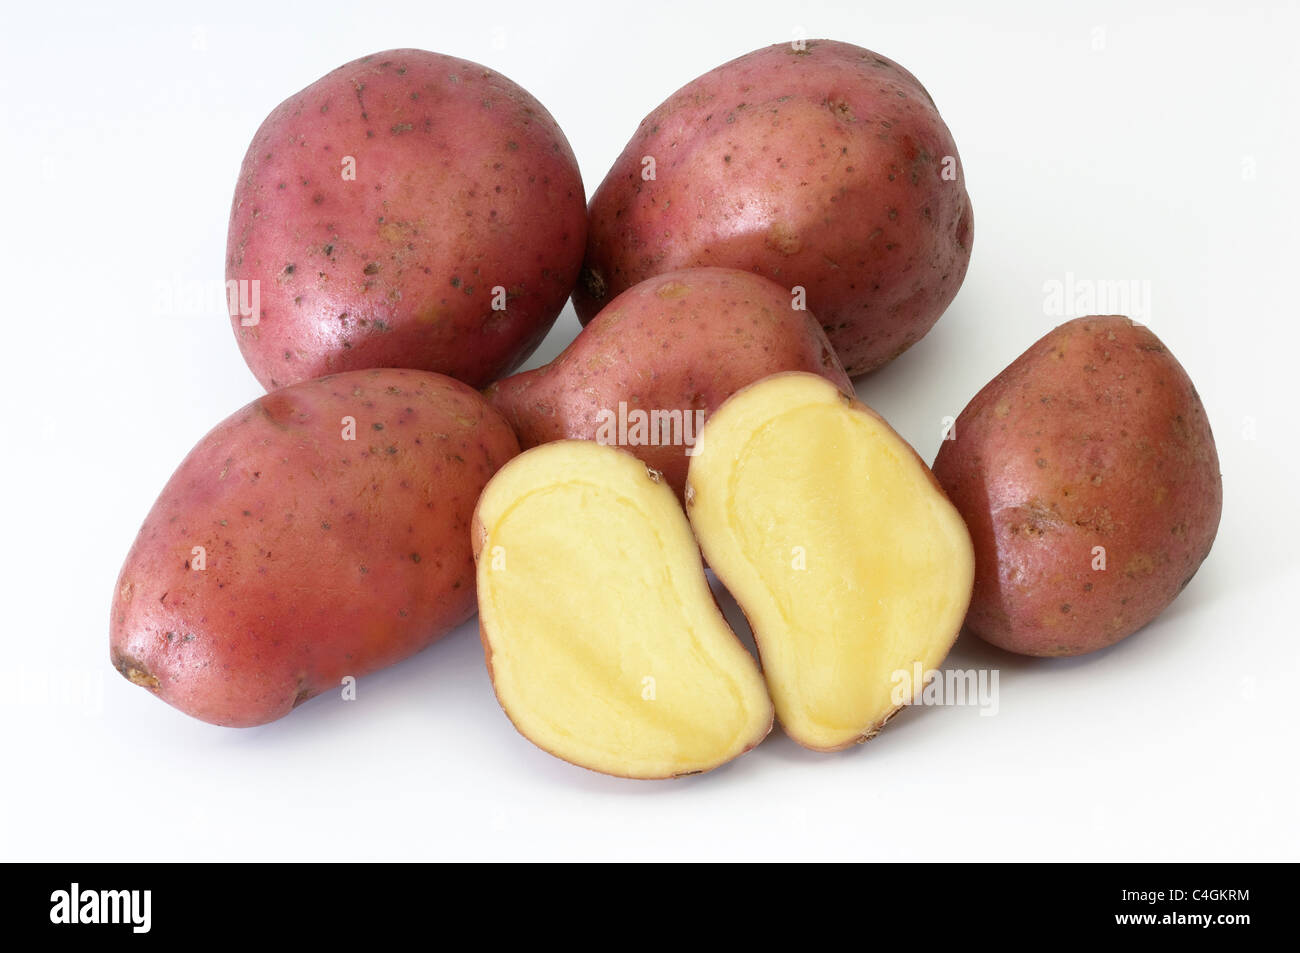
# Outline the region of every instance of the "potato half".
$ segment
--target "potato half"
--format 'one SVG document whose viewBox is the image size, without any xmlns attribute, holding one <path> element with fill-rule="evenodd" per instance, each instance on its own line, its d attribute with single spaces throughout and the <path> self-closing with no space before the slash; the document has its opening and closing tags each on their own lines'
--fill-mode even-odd
<svg viewBox="0 0 1300 953">
<path fill-rule="evenodd" d="M 752 626 L 777 714 L 786 732 L 804 747 L 833 751 L 869 739 L 921 688 L 909 679 L 916 662 L 927 672 L 941 664 L 959 632 L 972 590 L 974 558 L 967 527 L 916 453 L 882 418 L 817 375 L 783 372 L 734 394 L 704 425 L 688 474 L 686 509 L 707 561 L 742 607 Z"/>
<path fill-rule="evenodd" d="M 710 770 L 754 747 L 770 732 L 774 713 L 756 663 L 730 629 L 711 595 L 697 547 L 676 497 L 658 473 L 624 451 L 592 442 L 567 440 L 543 445 L 518 457 L 487 485 L 478 505 L 473 532 L 481 632 L 488 667 L 499 702 L 518 730 L 534 744 L 569 762 L 604 773 L 631 778 L 665 778 Z"/>
</svg>

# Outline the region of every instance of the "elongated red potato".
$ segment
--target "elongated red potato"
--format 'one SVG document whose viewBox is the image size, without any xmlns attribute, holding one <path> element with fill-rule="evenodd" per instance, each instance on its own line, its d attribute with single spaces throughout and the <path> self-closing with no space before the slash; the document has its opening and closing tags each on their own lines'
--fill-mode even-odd
<svg viewBox="0 0 1300 953">
<path fill-rule="evenodd" d="M 1187 372 L 1151 330 L 1122 316 L 1089 316 L 1070 321 L 1044 335 L 976 395 L 956 419 L 953 439 L 943 442 L 933 471 L 969 524 L 976 548 L 977 572 L 967 627 L 986 641 L 1011 651 L 1034 656 L 1074 656 L 1113 645 L 1154 620 L 1190 582 L 1213 545 L 1221 516 L 1223 492 L 1218 456 L 1206 411 Z"/>
<path fill-rule="evenodd" d="M 507 424 L 473 389 L 447 377 L 420 371 L 387 369 L 346 373 L 287 387 L 256 400 L 214 428 L 185 458 L 150 511 L 124 563 L 113 598 L 110 631 L 111 660 L 121 675 L 189 715 L 215 724 L 242 727 L 271 722 L 321 691 L 338 689 L 344 676 L 359 676 L 410 656 L 467 619 L 474 611 L 474 579 L 468 527 L 481 488 L 519 448 Z"/>
<path fill-rule="evenodd" d="M 777 715 L 785 731 L 799 743 L 816 750 L 836 750 L 873 737 L 896 712 L 921 692 L 911 673 L 937 669 L 957 637 L 970 598 L 974 566 L 971 540 L 963 521 L 914 450 L 875 413 L 815 374 L 776 374 L 736 393 L 707 422 L 690 465 L 685 506 L 707 562 L 739 603 L 752 627 Z"/>
<path fill-rule="evenodd" d="M 584 324 L 622 291 L 652 276 L 689 267 L 718 266 L 753 271 L 791 290 L 801 288 L 850 376 L 864 374 L 894 358 L 926 334 L 945 311 L 963 282 L 973 244 L 973 215 L 955 142 L 925 87 L 902 66 L 868 49 L 832 40 L 810 40 L 803 44 L 783 43 L 753 51 L 691 81 L 647 116 L 591 198 L 585 262 L 573 301 Z"/>
<path fill-rule="evenodd" d="M 475 515 L 473 537 L 477 568 L 480 626 L 487 664 L 499 702 L 518 730 L 535 744 L 558 757 L 593 770 L 628 778 L 665 778 L 711 770 L 757 745 L 771 731 L 772 709 L 757 665 L 730 629 L 711 595 L 697 548 L 677 499 L 658 475 L 628 453 L 592 442 L 565 440 L 526 451 L 501 470 L 485 488 Z"/>
<path fill-rule="evenodd" d="M 578 164 L 564 135 L 542 104 L 512 81 L 479 64 L 423 50 L 401 49 L 368 55 L 338 68 L 281 103 L 258 128 L 241 166 L 229 222 L 226 268 L 232 326 L 248 367 L 268 390 L 326 374 L 371 367 L 409 367 L 440 372 L 480 387 L 516 369 L 543 339 L 571 294 L 580 267 L 586 231 L 585 200 Z"/>
<path fill-rule="evenodd" d="M 789 292 L 767 279 L 734 269 L 700 268 L 658 275 L 628 290 L 609 304 L 550 365 L 506 378 L 487 389 L 486 396 L 514 427 L 524 448 L 563 438 L 591 439 L 623 447 L 660 473 L 679 496 L 683 493 L 690 453 L 706 417 L 738 389 L 778 371 L 801 370 L 819 373 L 848 394 L 853 386 L 816 320 L 808 311 L 795 309 Z"/>
</svg>

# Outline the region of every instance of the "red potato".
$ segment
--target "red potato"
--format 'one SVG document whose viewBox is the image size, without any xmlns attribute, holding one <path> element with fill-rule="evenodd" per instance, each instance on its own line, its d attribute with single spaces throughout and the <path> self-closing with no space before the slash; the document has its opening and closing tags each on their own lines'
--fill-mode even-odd
<svg viewBox="0 0 1300 953">
<path fill-rule="evenodd" d="M 413 370 L 373 370 L 346 373 L 287 387 L 251 403 L 214 428 L 186 458 L 158 497 L 126 559 L 113 598 L 110 633 L 112 663 L 123 676 L 189 715 L 219 725 L 246 727 L 273 721 L 316 694 L 412 655 L 473 615 L 475 605 L 475 570 L 468 529 L 479 493 L 493 474 L 519 450 L 506 422 L 472 389 L 446 376 Z"/>
<path fill-rule="evenodd" d="M 619 444 L 663 475 L 680 499 L 684 490 L 692 445 L 704 420 L 737 390 L 780 371 L 808 371 L 824 377 L 851 396 L 852 385 L 815 318 L 807 311 L 793 309 L 791 293 L 766 279 L 735 269 L 703 268 L 663 274 L 638 284 L 611 301 L 552 364 L 499 381 L 484 393 L 514 427 L 524 449 L 567 437 Z M 637 431 L 638 414 L 647 426 Z"/>
<path fill-rule="evenodd" d="M 759 273 L 788 288 L 804 286 L 809 309 L 820 319 L 847 372 L 855 377 L 888 362 L 922 337 L 942 315 L 963 282 L 973 242 L 973 215 L 955 143 L 928 93 L 911 73 L 885 57 L 846 43 L 814 39 L 798 50 L 788 43 L 753 51 L 687 84 L 646 117 L 590 201 L 586 259 L 574 300 L 580 319 L 587 322 L 614 296 L 652 275 L 694 266 L 726 266 Z"/>
<path fill-rule="evenodd" d="M 241 167 L 230 217 L 226 275 L 232 286 L 230 317 L 241 351 L 254 374 L 267 390 L 330 373 L 370 367 L 411 367 L 445 373 L 479 388 L 518 367 L 542 340 L 563 307 L 576 281 L 586 236 L 585 198 L 577 163 L 564 135 L 544 106 L 513 82 L 476 63 L 408 48 L 366 56 L 335 70 L 279 105 L 259 127 Z"/>
<path fill-rule="evenodd" d="M 1003 649 L 1034 656 L 1073 656 L 1104 648 L 1132 634 L 1157 617 L 1186 586 L 1210 551 L 1221 517 L 1223 489 L 1215 443 L 1203 405 L 1184 368 L 1152 332 L 1122 316 L 1082 317 L 1059 326 L 1035 343 L 973 398 L 956 420 L 953 439 L 943 442 L 932 471 L 968 524 L 976 552 L 975 587 L 965 627 Z"/>
</svg>

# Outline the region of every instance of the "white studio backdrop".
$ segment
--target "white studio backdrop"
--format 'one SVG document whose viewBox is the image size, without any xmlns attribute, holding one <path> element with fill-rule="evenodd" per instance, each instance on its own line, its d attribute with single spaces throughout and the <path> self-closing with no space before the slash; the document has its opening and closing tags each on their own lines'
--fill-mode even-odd
<svg viewBox="0 0 1300 953">
<path fill-rule="evenodd" d="M 1299 461 L 1293 431 L 1297 237 L 1300 76 L 1293 53 L 1300 17 L 1295 3 L 924 3 L 418 3 L 25 5 L 8 12 L 0 41 L 5 381 L 3 619 L 5 665 L 0 670 L 0 860 L 367 859 L 1297 859 L 1297 636 L 1285 615 L 1300 584 L 1292 503 Z M 1043 332 L 1078 313 L 1050 289 L 1104 281 L 1135 289 L 1131 304 L 1188 369 L 1211 415 L 1224 473 L 1224 515 L 1216 547 L 1192 583 L 1160 620 L 1115 648 L 1073 660 L 1025 660 L 962 638 L 947 665 L 998 671 L 998 706 L 907 711 L 871 744 L 832 756 L 807 753 L 776 731 L 760 748 L 712 774 L 671 782 L 621 782 L 561 763 L 518 736 L 494 701 L 473 620 L 416 658 L 360 680 L 355 703 L 325 695 L 269 727 L 231 731 L 192 721 L 119 678 L 107 662 L 108 605 L 119 566 L 154 497 L 187 451 L 213 425 L 262 392 L 242 361 L 213 288 L 222 280 L 229 204 L 239 163 L 256 126 L 278 102 L 346 60 L 397 46 L 421 47 L 481 62 L 519 82 L 550 109 L 574 146 L 590 196 L 644 114 L 687 81 L 734 56 L 799 34 L 854 42 L 898 60 L 925 83 L 957 140 L 975 212 L 974 254 L 964 288 L 931 335 L 857 388 L 930 461 L 940 444 L 942 422 Z M 570 306 L 528 367 L 550 360 L 579 330 Z"/>
</svg>

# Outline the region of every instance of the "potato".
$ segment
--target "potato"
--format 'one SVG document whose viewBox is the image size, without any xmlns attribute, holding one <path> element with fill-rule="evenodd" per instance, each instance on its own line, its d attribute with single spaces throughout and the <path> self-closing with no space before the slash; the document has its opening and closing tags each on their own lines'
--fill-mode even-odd
<svg viewBox="0 0 1300 953">
<path fill-rule="evenodd" d="M 581 320 L 589 320 L 616 294 L 653 275 L 693 266 L 728 266 L 765 275 L 788 289 L 801 286 L 849 374 L 857 376 L 888 362 L 922 337 L 942 315 L 963 282 L 971 250 L 974 220 L 956 147 L 930 96 L 913 75 L 891 60 L 857 46 L 833 41 L 808 41 L 804 49 L 781 43 L 740 57 L 689 83 L 646 117 L 592 198 L 585 264 L 574 299 Z"/>
<path fill-rule="evenodd" d="M 707 562 L 735 598 L 751 624 L 778 719 L 791 738 L 812 750 L 835 750 L 873 738 L 901 707 L 917 699 L 923 686 L 911 673 L 936 670 L 956 639 L 970 599 L 974 567 L 971 539 L 962 520 L 913 449 L 879 416 L 817 375 L 783 372 L 745 388 L 724 403 L 705 426 L 690 464 L 686 500 L 690 521 Z"/>
<path fill-rule="evenodd" d="M 1152 621 L 1188 583 L 1211 548 L 1221 515 L 1222 483 L 1214 440 L 1201 400 L 1182 366 L 1151 331 L 1119 315 L 1073 319 L 1045 335 L 977 394 L 957 418 L 953 438 L 942 444 L 933 471 L 965 518 L 976 545 L 976 582 L 966 627 L 982 638 L 1009 651 L 1036 656 L 1075 656 L 1112 645 Z"/>
<path fill-rule="evenodd" d="M 624 451 L 586 441 L 560 441 L 527 451 L 508 464 L 487 484 L 473 523 L 481 633 L 489 672 L 501 707 L 524 737 L 554 755 L 593 770 L 629 778 L 664 778 L 707 771 L 753 748 L 769 733 L 774 715 L 757 665 L 729 627 L 714 600 L 684 513 L 658 474 Z"/>
<path fill-rule="evenodd" d="M 213 724 L 244 727 L 271 722 L 320 692 L 338 689 L 344 676 L 359 676 L 408 657 L 467 619 L 474 611 L 474 582 L 469 523 L 481 487 L 519 448 L 507 424 L 471 388 L 445 376 L 414 370 L 372 370 L 345 373 L 284 388 L 253 402 L 217 426 L 190 453 L 161 492 L 125 561 L 113 598 L 110 638 L 112 663 L 122 675 L 188 714 Z"/>
<path fill-rule="evenodd" d="M 524 448 L 568 437 L 620 444 L 662 475 L 680 498 L 683 491 L 691 449 L 706 416 L 738 389 L 777 371 L 804 370 L 819 373 L 848 394 L 853 387 L 816 320 L 806 311 L 794 310 L 790 293 L 762 277 L 731 269 L 689 269 L 654 277 L 622 293 L 605 307 L 558 358 L 545 367 L 512 376 L 490 387 L 485 394 L 515 429 Z"/>
<path fill-rule="evenodd" d="M 406 49 L 373 54 L 335 70 L 279 105 L 259 127 L 242 164 L 229 223 L 227 270 L 232 326 L 248 366 L 267 390 L 334 372 L 374 367 L 411 367 L 440 372 L 480 387 L 518 367 L 542 340 L 565 303 L 576 281 L 585 242 L 585 198 L 577 163 L 564 135 L 544 107 L 516 84 L 481 65 L 434 53 Z"/>
</svg>

